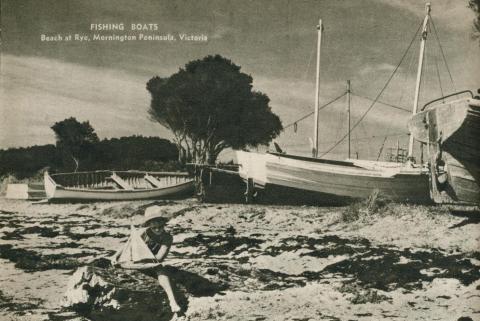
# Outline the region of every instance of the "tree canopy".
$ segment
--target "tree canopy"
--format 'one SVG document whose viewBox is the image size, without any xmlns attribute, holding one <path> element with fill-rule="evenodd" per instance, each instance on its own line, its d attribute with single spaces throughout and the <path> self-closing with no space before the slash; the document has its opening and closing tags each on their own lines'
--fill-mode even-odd
<svg viewBox="0 0 480 321">
<path fill-rule="evenodd" d="M 93 145 L 99 141 L 98 137 L 93 128 L 88 121 L 80 123 L 73 117 L 55 123 L 51 128 L 55 132 L 56 140 L 56 146 L 62 155 L 64 163 L 67 163 L 69 158 L 75 162 L 75 170 L 76 172 L 80 164 L 80 159 L 90 158 L 92 154 Z"/>
<path fill-rule="evenodd" d="M 469 8 L 471 8 L 474 12 L 476 16 L 473 22 L 473 37 L 479 40 L 479 45 L 480 43 L 480 0 L 469 0 Z"/>
<path fill-rule="evenodd" d="M 269 103 L 269 97 L 265 94 L 252 89 L 252 77 L 240 71 L 241 68 L 229 60 L 219 55 L 215 55 L 189 62 L 176 73 L 167 78 L 154 77 L 147 82 L 147 89 L 151 95 L 151 103 L 149 113 L 153 119 L 172 131 L 183 161 L 190 161 L 206 163 L 213 163 L 223 149 L 230 147 L 235 149 L 239 149 L 267 144 L 281 132 L 282 126 L 279 117 L 272 112 Z"/>
<path fill-rule="evenodd" d="M 100 141 L 92 126 L 87 122 L 80 123 L 72 117 L 56 123 L 50 127 L 54 130 L 56 137 L 56 145 L 47 145 L 4 149 L 0 149 L 0 178 L 6 175 L 12 175 L 20 179 L 38 175 L 40 171 L 48 167 L 51 172 L 78 170 L 81 163 L 81 170 L 103 170 L 107 169 L 116 170 L 174 171 L 181 169 L 177 163 L 178 155 L 177 146 L 168 140 L 158 137 L 151 137 L 135 136 L 105 139 Z"/>
</svg>

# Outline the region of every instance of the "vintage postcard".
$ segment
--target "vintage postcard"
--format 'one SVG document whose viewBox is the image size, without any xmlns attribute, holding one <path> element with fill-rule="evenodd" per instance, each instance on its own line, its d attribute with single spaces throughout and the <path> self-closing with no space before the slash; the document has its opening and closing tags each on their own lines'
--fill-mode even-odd
<svg viewBox="0 0 480 321">
<path fill-rule="evenodd" d="M 479 250 L 480 158 L 480 2 L 476 0 L 391 1 L 383 0 L 240 0 L 1 0 L 0 109 L 0 320 L 119 320 L 124 321 L 157 320 L 480 320 L 480 254 Z"/>
</svg>

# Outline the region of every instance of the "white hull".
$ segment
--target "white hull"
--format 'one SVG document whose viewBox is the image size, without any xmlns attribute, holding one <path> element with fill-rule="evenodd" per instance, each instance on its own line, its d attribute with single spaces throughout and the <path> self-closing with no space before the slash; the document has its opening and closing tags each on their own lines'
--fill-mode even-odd
<svg viewBox="0 0 480 321">
<path fill-rule="evenodd" d="M 67 187 L 60 185 L 46 172 L 44 178 L 45 189 L 47 197 L 50 201 L 60 200 L 81 201 L 87 201 L 91 200 L 100 201 L 116 201 L 133 200 L 152 199 L 174 197 L 181 195 L 187 195 L 193 191 L 194 184 L 194 180 L 186 177 L 177 182 L 173 182 L 172 185 L 158 188 L 143 188 L 127 190 L 117 189 L 96 189 L 85 187 Z"/>
<path fill-rule="evenodd" d="M 240 175 L 244 180 L 253 179 L 255 185 L 264 187 L 268 185 L 274 185 L 321 193 L 327 202 L 329 197 L 353 198 L 355 199 L 368 197 L 374 190 L 378 190 L 380 194 L 396 201 L 429 202 L 428 175 L 419 168 L 408 168 L 397 165 L 387 168 L 384 163 L 363 161 L 356 164 L 352 162 L 333 161 L 277 154 L 261 154 L 238 151 L 237 158 L 240 165 L 239 171 Z"/>
</svg>

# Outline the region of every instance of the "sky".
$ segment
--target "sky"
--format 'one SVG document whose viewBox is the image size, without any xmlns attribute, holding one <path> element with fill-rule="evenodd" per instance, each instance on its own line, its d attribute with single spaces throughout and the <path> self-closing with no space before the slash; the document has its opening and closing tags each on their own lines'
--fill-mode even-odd
<svg viewBox="0 0 480 321">
<path fill-rule="evenodd" d="M 168 77 L 191 60 L 200 59 L 210 54 L 219 54 L 232 60 L 254 78 L 254 88 L 270 96 L 272 111 L 279 115 L 285 127 L 313 110 L 315 87 L 316 26 L 321 18 L 324 26 L 321 56 L 320 105 L 346 92 L 346 80 L 351 80 L 352 88 L 351 107 L 352 125 L 358 120 L 371 104 L 366 98 L 376 97 L 399 62 L 423 19 L 425 2 L 416 0 L 259 0 L 255 1 L 119 0 L 1 0 L 2 47 L 0 65 L 0 149 L 54 143 L 55 138 L 50 127 L 56 122 L 72 116 L 81 121 L 90 121 L 100 138 L 135 135 L 171 137 L 167 129 L 148 118 L 150 98 L 144 84 L 153 76 Z M 431 15 L 454 82 L 450 79 L 432 28 L 427 43 L 425 74 L 420 100 L 421 104 L 447 93 L 465 89 L 476 90 L 480 85 L 480 45 L 471 37 L 474 14 L 468 9 L 466 0 L 433 0 Z M 398 139 L 401 146 L 406 147 L 408 112 L 376 104 L 352 134 L 352 152 L 362 158 L 376 158 L 386 134 L 385 149 L 396 146 Z M 412 109 L 419 39 L 415 39 L 410 50 L 380 100 L 408 110 Z M 141 32 L 146 34 L 173 35 L 178 38 L 180 34 L 207 36 L 207 41 L 50 41 L 42 41 L 40 36 L 111 34 L 140 34 L 129 29 L 132 24 L 155 24 L 158 30 Z M 347 102 L 345 97 L 320 112 L 320 152 L 327 150 L 347 132 L 346 111 Z M 297 124 L 297 132 L 290 126 L 275 140 L 289 153 L 309 155 L 313 126 L 313 117 L 309 117 Z M 125 31 L 91 31 L 91 24 L 113 24 L 124 23 Z M 327 155 L 332 158 L 345 158 L 347 145 L 342 143 Z"/>
</svg>

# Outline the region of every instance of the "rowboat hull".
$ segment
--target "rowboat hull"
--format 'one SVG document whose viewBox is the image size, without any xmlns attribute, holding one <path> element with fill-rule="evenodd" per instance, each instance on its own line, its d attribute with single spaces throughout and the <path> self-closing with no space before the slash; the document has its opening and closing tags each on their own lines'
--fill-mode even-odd
<svg viewBox="0 0 480 321">
<path fill-rule="evenodd" d="M 438 203 L 471 203 L 476 204 L 480 203 L 480 99 L 462 99 L 445 104 L 441 104 L 413 116 L 409 123 L 409 129 L 415 139 L 427 145 L 431 171 L 431 191 L 433 200 Z"/>
<path fill-rule="evenodd" d="M 73 173 L 69 174 L 58 174 L 50 176 L 47 172 L 44 176 L 44 182 L 46 194 L 49 201 L 114 201 L 137 200 L 149 199 L 174 198 L 184 196 L 191 196 L 194 188 L 194 180 L 185 175 L 173 175 L 168 178 L 171 183 L 162 187 L 149 188 L 146 182 L 142 182 L 141 175 L 146 173 L 137 172 L 135 176 L 130 175 L 138 184 L 142 184 L 140 188 L 134 188 L 127 190 L 113 188 L 111 183 L 99 182 L 89 183 L 85 177 L 89 177 L 92 182 L 95 172 L 87 173 L 75 173 L 80 181 L 81 174 L 87 182 L 83 184 L 75 186 L 65 186 L 58 183 L 61 178 L 67 179 L 61 175 L 73 175 Z M 106 172 L 96 172 L 103 174 Z"/>
<path fill-rule="evenodd" d="M 237 151 L 237 158 L 240 165 L 239 174 L 245 180 L 251 179 L 258 187 L 265 187 L 269 185 L 281 186 L 306 191 L 316 192 L 328 203 L 333 199 L 351 200 L 365 198 L 371 195 L 374 190 L 378 190 L 379 194 L 394 201 L 405 201 L 419 203 L 429 202 L 428 176 L 419 168 L 406 168 L 400 165 L 389 168 L 361 166 L 349 161 L 333 161 L 273 153 L 269 154 L 262 154 Z"/>
</svg>

